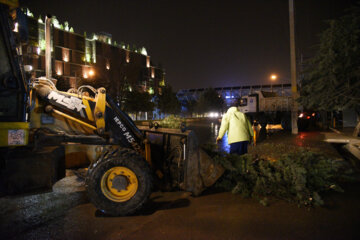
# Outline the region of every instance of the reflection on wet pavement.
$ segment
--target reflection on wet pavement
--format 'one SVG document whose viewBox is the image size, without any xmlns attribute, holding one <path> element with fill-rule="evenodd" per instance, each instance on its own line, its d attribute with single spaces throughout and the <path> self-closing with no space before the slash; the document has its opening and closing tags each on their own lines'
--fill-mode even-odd
<svg viewBox="0 0 360 240">
<path fill-rule="evenodd" d="M 265 128 L 257 127 L 257 144 L 269 143 L 274 144 L 282 144 L 295 146 L 300 147 L 316 149 L 324 152 L 334 156 L 338 156 L 337 151 L 333 148 L 329 148 L 329 143 L 324 142 L 324 133 L 317 131 L 308 131 L 300 132 L 296 135 L 291 134 L 291 132 L 282 130 L 280 126 L 275 125 Z M 216 138 L 218 134 L 220 126 L 219 122 L 215 121 L 207 120 L 209 121 L 203 120 L 205 121 L 193 122 L 188 124 L 188 128 L 194 131 L 198 139 L 200 144 L 210 143 L 215 145 L 216 141 Z M 217 145 L 218 150 L 228 152 L 230 148 L 228 144 L 227 137 L 226 133 L 222 140 Z M 254 147 L 250 146 L 249 151 Z"/>
<path fill-rule="evenodd" d="M 220 127 L 220 123 L 215 121 L 207 120 L 209 121 L 203 120 L 205 121 L 193 122 L 189 124 L 188 129 L 193 130 L 198 138 L 200 144 L 210 143 L 215 145 L 216 141 L 216 138 L 218 135 Z M 276 127 L 262 128 L 260 126 L 256 129 L 257 133 L 257 142 L 262 142 L 269 138 L 269 136 L 277 132 L 281 131 L 281 128 Z M 229 152 L 230 148 L 227 137 L 227 132 L 221 141 L 217 144 L 218 150 L 222 151 Z"/>
<path fill-rule="evenodd" d="M 218 135 L 220 127 L 220 123 L 215 121 L 209 121 L 211 120 L 207 121 L 193 122 L 189 124 L 188 129 L 190 129 L 194 131 L 198 139 L 200 144 L 211 143 L 211 144 L 215 144 L 216 143 L 216 139 Z M 227 138 L 227 134 L 225 134 L 222 140 L 218 143 L 217 147 L 218 147 L 220 151 L 224 151 L 229 152 L 230 147 L 228 144 Z"/>
</svg>

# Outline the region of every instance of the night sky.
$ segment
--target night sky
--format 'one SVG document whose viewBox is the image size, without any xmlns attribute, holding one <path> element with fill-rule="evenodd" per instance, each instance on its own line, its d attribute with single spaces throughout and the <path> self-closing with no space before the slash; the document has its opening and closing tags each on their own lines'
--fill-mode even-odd
<svg viewBox="0 0 360 240">
<path fill-rule="evenodd" d="M 84 1 L 66 0 L 53 1 L 45 0 L 20 0 L 20 4 L 29 8 L 36 16 L 48 13 L 57 16 L 61 23 L 67 20 L 77 33 L 89 33 L 106 32 L 111 33 L 114 41 L 128 43 L 137 47 L 144 46 L 147 50 L 154 64 L 160 64 L 166 71 L 166 81 L 175 88 L 173 89 L 250 85 L 271 83 L 268 76 L 272 73 L 280 75 L 276 83 L 290 83 L 289 44 L 289 33 L 288 0 L 239 0 L 235 1 L 189 0 L 176 1 L 172 0 L 115 0 L 111 1 L 89 0 Z M 350 0 L 296 0 L 296 33 L 297 55 L 306 58 L 311 57 L 314 53 L 314 47 L 318 41 L 318 35 L 326 25 L 324 20 L 342 15 L 343 9 L 348 7 L 356 1 Z"/>
</svg>

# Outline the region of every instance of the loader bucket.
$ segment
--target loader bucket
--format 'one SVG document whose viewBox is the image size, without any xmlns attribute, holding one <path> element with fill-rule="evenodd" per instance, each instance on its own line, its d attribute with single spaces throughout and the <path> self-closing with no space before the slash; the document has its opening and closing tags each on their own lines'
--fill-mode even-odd
<svg viewBox="0 0 360 240">
<path fill-rule="evenodd" d="M 184 132 L 176 129 L 168 129 L 164 128 L 156 129 L 149 129 L 148 127 L 138 127 L 143 131 L 150 143 L 151 147 L 151 152 L 152 166 L 163 187 L 164 185 L 167 190 L 174 190 L 179 189 L 191 192 L 193 195 L 198 196 L 208 187 L 212 186 L 222 175 L 225 171 L 221 165 L 215 163 L 199 146 L 197 138 L 194 132 L 189 130 Z"/>
</svg>

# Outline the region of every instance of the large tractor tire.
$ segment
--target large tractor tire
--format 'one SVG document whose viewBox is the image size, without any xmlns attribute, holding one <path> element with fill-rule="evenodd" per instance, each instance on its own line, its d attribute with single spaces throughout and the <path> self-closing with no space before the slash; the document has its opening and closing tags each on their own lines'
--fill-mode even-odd
<svg viewBox="0 0 360 240">
<path fill-rule="evenodd" d="M 131 214 L 142 208 L 148 199 L 152 189 L 152 177 L 149 165 L 139 154 L 134 151 L 127 149 L 119 149 L 116 153 L 104 158 L 90 168 L 86 181 L 87 190 L 90 200 L 98 209 L 107 214 L 117 216 L 123 216 Z"/>
</svg>

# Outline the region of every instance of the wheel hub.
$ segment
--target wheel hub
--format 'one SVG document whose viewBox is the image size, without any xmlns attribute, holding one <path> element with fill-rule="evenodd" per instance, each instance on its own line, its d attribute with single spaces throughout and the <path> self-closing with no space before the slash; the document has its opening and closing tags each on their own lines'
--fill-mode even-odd
<svg viewBox="0 0 360 240">
<path fill-rule="evenodd" d="M 130 200 L 136 193 L 138 189 L 138 181 L 137 177 L 134 172 L 130 169 L 122 166 L 116 166 L 118 167 L 113 167 L 107 170 L 104 174 L 101 179 L 101 183 L 100 184 L 102 192 L 106 198 L 116 202 L 124 202 Z"/>
<path fill-rule="evenodd" d="M 128 181 L 127 178 L 121 175 L 116 175 L 112 180 L 112 185 L 111 187 L 115 189 L 119 192 L 123 190 L 126 190 L 128 185 Z"/>
</svg>

